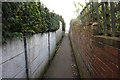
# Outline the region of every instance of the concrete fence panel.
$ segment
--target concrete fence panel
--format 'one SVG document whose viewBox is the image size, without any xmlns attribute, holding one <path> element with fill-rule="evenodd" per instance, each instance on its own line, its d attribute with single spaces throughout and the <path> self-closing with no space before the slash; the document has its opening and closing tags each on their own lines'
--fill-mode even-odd
<svg viewBox="0 0 120 80">
<path fill-rule="evenodd" d="M 24 51 L 24 47 L 23 40 L 10 40 L 6 42 L 8 43 L 2 46 L 2 78 L 20 78 L 23 77 L 21 78 L 26 78 L 25 67 L 25 60 Z"/>
<path fill-rule="evenodd" d="M 59 42 L 60 38 L 61 40 L 62 34 L 62 23 L 60 21 L 60 27 L 56 32 L 56 43 Z"/>
<path fill-rule="evenodd" d="M 2 46 L 0 46 L 0 52 L 2 52 L 2 56 L 0 58 L 2 58 L 2 62 L 0 64 L 0 70 L 2 70 L 0 74 L 2 78 L 25 78 L 27 77 L 26 68 L 26 64 L 28 67 L 28 72 L 29 78 L 39 78 L 42 74 L 44 72 L 45 68 L 48 64 L 50 57 L 53 57 L 51 56 L 55 54 L 54 53 L 56 46 L 56 32 L 48 32 L 50 33 L 36 34 L 29 38 L 30 37 L 26 37 L 27 56 L 28 59 L 27 60 L 28 64 L 24 63 L 26 62 L 25 55 L 25 47 L 23 38 L 21 38 L 21 40 L 14 39 L 10 40 L 7 41 L 7 44 L 5 44 Z"/>
<path fill-rule="evenodd" d="M 51 58 L 53 56 L 56 46 L 56 33 L 54 32 L 50 32 L 50 52 Z"/>
<path fill-rule="evenodd" d="M 27 39 L 27 44 L 28 58 L 29 62 L 28 60 L 29 64 L 29 72 L 30 78 L 35 78 L 40 76 L 42 70 L 40 69 L 44 69 L 43 68 L 45 64 L 42 64 L 48 62 L 48 58 L 49 60 L 48 55 L 48 33 L 43 33 L 45 34 L 39 34 L 35 35 L 32 37 Z"/>
</svg>

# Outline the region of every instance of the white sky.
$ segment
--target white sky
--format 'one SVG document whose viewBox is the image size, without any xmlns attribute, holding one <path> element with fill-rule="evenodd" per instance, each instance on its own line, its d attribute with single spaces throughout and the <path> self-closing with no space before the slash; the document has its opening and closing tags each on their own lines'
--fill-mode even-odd
<svg viewBox="0 0 120 80">
<path fill-rule="evenodd" d="M 55 13 L 62 15 L 62 16 L 64 19 L 66 23 L 66 30 L 70 29 L 69 28 L 69 23 L 71 19 L 76 17 L 75 13 L 73 12 L 75 9 L 73 1 L 74 2 L 78 2 L 79 1 L 84 4 L 84 0 L 40 0 L 44 5 L 50 9 L 50 11 L 53 11 L 53 9 Z"/>
</svg>

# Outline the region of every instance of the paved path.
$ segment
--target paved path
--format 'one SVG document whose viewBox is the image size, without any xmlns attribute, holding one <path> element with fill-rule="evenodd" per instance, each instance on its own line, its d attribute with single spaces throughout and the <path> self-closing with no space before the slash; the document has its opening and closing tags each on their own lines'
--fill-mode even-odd
<svg viewBox="0 0 120 80">
<path fill-rule="evenodd" d="M 77 69 L 74 57 L 72 51 L 72 50 L 69 39 L 68 35 L 67 33 L 65 37 L 64 37 L 60 47 L 57 52 L 56 55 L 51 63 L 51 64 L 47 71 L 44 75 L 44 78 L 79 78 L 78 75 Z"/>
</svg>

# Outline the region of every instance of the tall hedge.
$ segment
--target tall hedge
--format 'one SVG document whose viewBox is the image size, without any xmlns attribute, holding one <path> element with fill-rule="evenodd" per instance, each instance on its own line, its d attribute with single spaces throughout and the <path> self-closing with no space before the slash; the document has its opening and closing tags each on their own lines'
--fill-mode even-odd
<svg viewBox="0 0 120 80">
<path fill-rule="evenodd" d="M 3 36 L 3 41 L 4 41 L 9 38 L 10 39 L 16 36 L 17 37 L 22 37 L 23 35 L 23 33 L 28 33 L 26 34 L 31 35 L 37 33 L 42 33 L 50 31 L 57 31 L 55 30 L 59 29 L 59 21 L 61 21 L 62 22 L 64 26 L 63 25 L 63 30 L 65 30 L 65 25 L 64 25 L 65 23 L 63 18 L 59 15 L 55 13 L 49 11 L 49 9 L 41 4 L 41 2 L 36 2 L 38 3 L 34 2 L 3 2 L 2 5 L 2 22 L 3 28 L 2 26 Z"/>
</svg>

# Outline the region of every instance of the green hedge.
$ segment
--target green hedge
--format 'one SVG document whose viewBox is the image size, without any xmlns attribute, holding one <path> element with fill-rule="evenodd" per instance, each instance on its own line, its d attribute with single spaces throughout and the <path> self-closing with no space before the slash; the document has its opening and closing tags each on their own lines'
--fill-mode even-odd
<svg viewBox="0 0 120 80">
<path fill-rule="evenodd" d="M 28 34 L 29 35 L 35 34 L 38 33 L 42 33 L 50 31 L 57 31 L 55 30 L 59 29 L 59 21 L 61 21 L 63 25 L 63 29 L 65 32 L 65 23 L 63 17 L 55 13 L 51 12 L 50 12 L 48 8 L 43 6 L 44 5 L 40 3 L 42 2 L 36 2 L 38 3 L 34 2 L 3 2 L 2 5 L 2 12 L 3 10 L 2 17 L 2 24 L 3 28 L 2 26 L 3 37 L 3 41 L 6 41 L 6 39 L 10 39 L 16 36 L 17 37 L 22 37 L 24 32 Z"/>
</svg>

